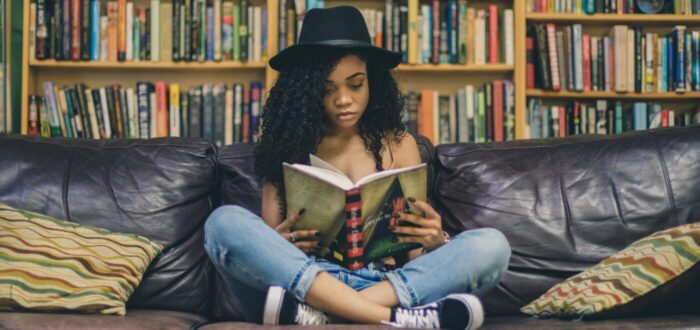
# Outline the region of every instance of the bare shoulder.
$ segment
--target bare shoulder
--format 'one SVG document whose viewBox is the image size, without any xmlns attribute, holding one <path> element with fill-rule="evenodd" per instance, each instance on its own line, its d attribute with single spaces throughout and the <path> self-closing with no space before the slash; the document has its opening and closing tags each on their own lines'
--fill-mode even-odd
<svg viewBox="0 0 700 330">
<path fill-rule="evenodd" d="M 411 134 L 405 133 L 393 138 L 391 143 L 391 147 L 394 152 L 395 158 L 395 167 L 398 168 L 411 166 L 419 164 L 422 162 L 416 140 Z"/>
</svg>

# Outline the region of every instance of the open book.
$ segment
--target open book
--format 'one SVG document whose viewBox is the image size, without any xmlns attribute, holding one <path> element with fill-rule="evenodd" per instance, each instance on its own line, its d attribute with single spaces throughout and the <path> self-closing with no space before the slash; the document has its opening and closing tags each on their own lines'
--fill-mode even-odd
<svg viewBox="0 0 700 330">
<path fill-rule="evenodd" d="M 302 208 L 306 209 L 303 218 L 296 223 L 292 230 L 315 229 L 321 232 L 319 256 L 337 262 L 351 270 L 358 269 L 373 261 L 407 251 L 421 246 L 417 244 L 396 243 L 391 240 L 398 234 L 391 232 L 392 227 L 399 224 L 391 215 L 398 212 L 421 214 L 405 197 L 413 197 L 419 200 L 425 200 L 427 193 L 427 164 L 422 164 L 414 166 L 377 172 L 364 177 L 353 183 L 346 175 L 318 157 L 310 155 L 312 165 L 293 164 L 283 163 L 283 168 L 288 216 Z M 410 225 L 407 221 L 401 225 Z"/>
</svg>

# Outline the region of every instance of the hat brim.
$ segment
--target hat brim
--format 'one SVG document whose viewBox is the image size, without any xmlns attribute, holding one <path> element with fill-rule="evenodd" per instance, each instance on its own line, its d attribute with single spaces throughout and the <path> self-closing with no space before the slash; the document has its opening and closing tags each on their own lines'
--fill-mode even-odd
<svg viewBox="0 0 700 330">
<path fill-rule="evenodd" d="M 302 59 L 308 61 L 308 57 L 317 52 L 332 49 L 357 49 L 364 53 L 369 57 L 373 64 L 386 69 L 392 69 L 399 65 L 403 54 L 372 46 L 361 46 L 353 45 L 349 46 L 339 45 L 309 44 L 297 44 L 286 48 L 270 59 L 269 64 L 274 70 L 281 71 L 294 65 Z"/>
</svg>

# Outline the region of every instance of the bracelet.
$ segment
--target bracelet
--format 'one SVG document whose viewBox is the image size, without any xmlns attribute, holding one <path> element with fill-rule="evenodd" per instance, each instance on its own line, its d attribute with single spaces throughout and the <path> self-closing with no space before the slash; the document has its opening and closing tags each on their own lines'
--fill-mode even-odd
<svg viewBox="0 0 700 330">
<path fill-rule="evenodd" d="M 451 237 L 446 231 L 442 231 L 442 232 L 444 239 L 443 245 L 448 243 L 450 241 Z M 429 252 L 424 246 L 421 251 L 421 255 L 425 254 Z"/>
<path fill-rule="evenodd" d="M 442 233 L 444 238 L 444 242 L 445 244 L 449 242 L 450 242 L 451 237 L 447 232 L 443 230 Z"/>
</svg>

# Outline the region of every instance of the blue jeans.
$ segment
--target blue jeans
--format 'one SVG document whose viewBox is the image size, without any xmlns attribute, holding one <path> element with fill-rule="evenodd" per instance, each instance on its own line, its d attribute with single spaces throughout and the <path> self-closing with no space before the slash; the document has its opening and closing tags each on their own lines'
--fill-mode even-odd
<svg viewBox="0 0 700 330">
<path fill-rule="evenodd" d="M 487 228 L 466 231 L 452 238 L 450 242 L 435 250 L 412 260 L 400 268 L 386 272 L 376 269 L 372 265 L 356 271 L 350 271 L 338 265 L 314 256 L 308 256 L 272 229 L 257 215 L 239 206 L 227 205 L 218 208 L 210 215 L 205 224 L 205 248 L 216 269 L 244 307 L 248 321 L 259 321 L 265 292 L 269 286 L 280 286 L 285 288 L 300 301 L 304 301 L 307 292 L 318 273 L 324 271 L 356 290 L 360 291 L 387 279 L 392 284 L 402 307 L 413 307 L 437 301 L 449 294 L 463 292 L 482 295 L 496 286 L 503 276 L 507 268 L 511 252 L 507 241 L 503 234 L 495 229 Z"/>
</svg>

